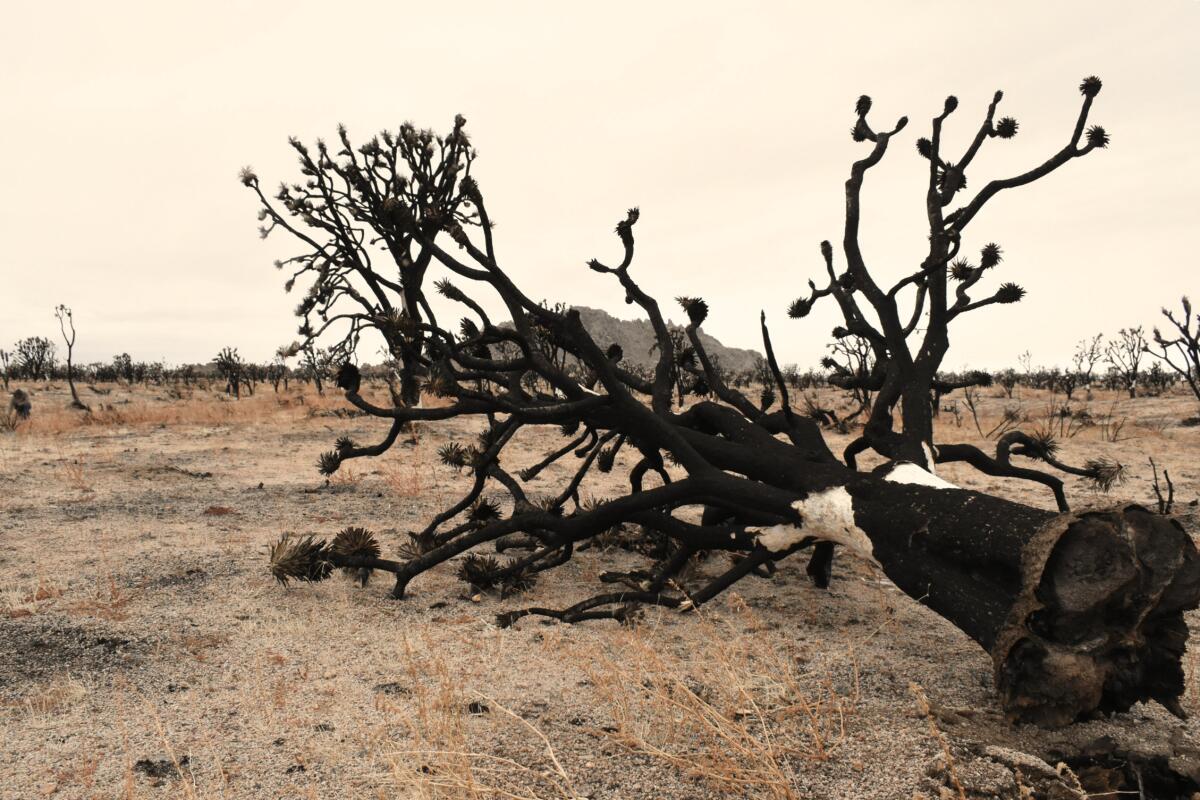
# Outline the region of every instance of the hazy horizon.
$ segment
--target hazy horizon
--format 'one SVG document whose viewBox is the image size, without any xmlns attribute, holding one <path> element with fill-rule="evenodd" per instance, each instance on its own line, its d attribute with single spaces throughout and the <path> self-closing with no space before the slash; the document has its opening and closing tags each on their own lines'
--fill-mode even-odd
<svg viewBox="0 0 1200 800">
<path fill-rule="evenodd" d="M 1065 144 L 1079 107 L 1079 80 L 1094 73 L 1105 81 L 1090 118 L 1113 136 L 1110 148 L 1073 161 L 1035 185 L 1000 194 L 968 231 L 964 253 L 998 241 L 1006 256 L 984 290 L 1012 280 L 1029 291 L 1023 303 L 972 312 L 955 325 L 946 368 L 1011 366 L 1026 349 L 1038 364 L 1065 364 L 1081 337 L 1158 323 L 1159 308 L 1199 288 L 1188 239 L 1200 205 L 1200 157 L 1191 146 L 1200 118 L 1196 38 L 1200 1 L 1176 0 L 1136 10 L 1116 2 L 987 6 L 858 4 L 849 9 L 761 3 L 738 10 L 688 5 L 455 4 L 453 16 L 424 5 L 265 3 L 234 11 L 197 5 L 117 4 L 11 8 L 0 41 L 8 189 L 0 203 L 10 245 L 0 266 L 0 348 L 33 334 L 60 342 L 52 309 L 61 302 L 73 307 L 78 331 L 77 362 L 106 361 L 120 351 L 144 361 L 207 362 L 226 344 L 259 362 L 295 337 L 294 305 L 271 261 L 290 252 L 284 238 L 258 239 L 255 198 L 236 180 L 239 168 L 251 164 L 267 187 L 299 175 L 286 137 L 331 138 L 341 121 L 358 142 L 406 120 L 444 132 L 461 112 L 480 156 L 473 169 L 489 202 L 501 265 L 529 295 L 635 317 L 614 280 L 588 271 L 583 262 L 618 252 L 613 226 L 630 206 L 641 207 L 634 275 L 676 321 L 675 295 L 703 296 L 713 308 L 704 329 L 727 346 L 761 350 L 756 315 L 765 308 L 780 361 L 816 365 L 838 320 L 832 303 L 797 322 L 786 318 L 787 305 L 824 274 L 817 243 L 840 240 L 844 182 L 851 163 L 867 151 L 849 137 L 857 95 L 871 94 L 878 125 L 911 117 L 864 188 L 863 248 L 881 282 L 913 271 L 925 244 L 924 163 L 913 146 L 950 93 L 961 101 L 946 127 L 951 153 L 973 134 L 995 89 L 1005 90 L 1000 112 L 1021 122 L 1016 139 L 987 141 L 971 172 L 968 197 L 989 179 L 1025 171 Z"/>
</svg>

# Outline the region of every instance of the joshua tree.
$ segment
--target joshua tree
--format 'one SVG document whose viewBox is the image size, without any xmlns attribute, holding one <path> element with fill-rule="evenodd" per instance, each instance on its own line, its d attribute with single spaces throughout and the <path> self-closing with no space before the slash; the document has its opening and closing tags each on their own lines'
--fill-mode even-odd
<svg viewBox="0 0 1200 800">
<path fill-rule="evenodd" d="M 301 376 L 305 379 L 312 382 L 320 395 L 324 393 L 324 380 L 330 371 L 330 367 L 333 362 L 333 355 L 324 349 L 315 347 L 312 340 L 304 344 L 300 351 L 300 364 Z M 404 399 L 407 405 L 407 398 Z"/>
<path fill-rule="evenodd" d="M 0 378 L 2 378 L 5 391 L 9 388 L 11 365 L 11 353 L 0 348 Z"/>
<path fill-rule="evenodd" d="M 865 175 L 885 156 L 891 140 L 908 122 L 902 117 L 890 131 L 875 131 L 867 121 L 872 101 L 864 96 L 858 100 L 852 137 L 872 144 L 870 155 L 854 164 L 846 184 L 846 217 L 842 243 L 846 270 L 837 272 L 832 245 L 827 241 L 820 246 L 828 281 L 823 288 L 810 280 L 810 294 L 793 302 L 788 314 L 794 318 L 805 317 L 817 301 L 831 296 L 841 309 L 844 324 L 834 329 L 835 339 L 856 336 L 867 340 L 874 352 L 875 365 L 867 377 L 841 377 L 838 383 L 847 388 L 860 387 L 877 392 L 862 435 L 847 447 L 842 458 L 853 468 L 857 455 L 869 449 L 889 459 L 907 461 L 931 470 L 936 463 L 965 462 L 987 474 L 1036 481 L 1052 489 L 1060 511 L 1069 510 L 1061 479 L 1052 474 L 1012 464 L 1011 456 L 1023 456 L 1107 486 L 1121 474 L 1113 464 L 1097 462 L 1081 468 L 1067 466 L 1056 459 L 1054 441 L 1013 430 L 999 439 L 994 457 L 969 444 L 934 444 L 931 396 L 991 382 L 991 375 L 975 371 L 952 383 L 938 380 L 938 373 L 949 346 L 949 326 L 958 317 L 993 305 L 1018 303 L 1027 292 L 1009 281 L 985 297 L 974 299 L 972 293 L 989 272 L 1001 265 L 1002 249 L 993 242 L 980 247 L 978 264 L 965 257 L 962 245 L 969 225 L 988 202 L 1002 191 L 1030 184 L 1069 162 L 1108 145 L 1108 135 L 1100 126 L 1087 127 L 1088 115 L 1102 82 L 1091 76 L 1081 83 L 1082 106 L 1068 142 L 1039 166 L 1014 177 L 990 181 L 975 195 L 951 211 L 957 195 L 966 190 L 966 173 L 986 140 L 1012 138 L 1019 128 L 1012 117 L 994 118 L 1003 93 L 996 92 L 981 124 L 963 155 L 955 160 L 942 151 L 941 130 L 946 119 L 958 108 L 957 98 L 948 97 L 941 113 L 933 119 L 931 137 L 917 139 L 917 153 L 929 163 L 926 199 L 929 249 L 918 269 L 889 287 L 877 283 L 859 246 L 860 194 Z M 1020 357 L 1026 373 L 1030 372 L 1031 355 L 1027 352 Z M 828 558 L 829 548 L 817 548 L 816 559 Z M 827 572 L 828 564 L 813 563 L 812 570 Z M 908 341 L 920 332 L 912 347 Z"/>
<path fill-rule="evenodd" d="M 218 374 L 226 383 L 226 394 L 233 394 L 236 399 L 240 399 L 241 389 L 247 382 L 245 374 L 247 364 L 240 356 L 236 348 L 225 347 L 218 354 L 214 360 L 214 364 Z"/>
<path fill-rule="evenodd" d="M 1130 398 L 1136 398 L 1141 359 L 1148 348 L 1142 326 L 1134 328 L 1122 329 L 1118 332 L 1118 337 L 1108 344 L 1105 351 L 1105 357 L 1121 386 L 1127 391 Z"/>
<path fill-rule="evenodd" d="M 17 342 L 14 347 L 16 371 L 19 375 L 31 381 L 44 380 L 49 380 L 53 374 L 56 363 L 56 349 L 54 343 L 44 337 L 28 337 Z"/>
<path fill-rule="evenodd" d="M 433 258 L 432 246 L 441 231 L 455 225 L 472 225 L 478 220 L 463 207 L 473 183 L 468 173 L 475 154 L 463 130 L 466 121 L 459 115 L 445 138 L 404 123 L 396 134 L 386 131 L 355 149 L 344 126 L 338 126 L 335 150 L 319 139 L 313 151 L 294 137 L 289 140 L 298 155 L 304 183 L 281 184 L 272 202 L 261 189 L 258 178 L 250 168 L 243 169 L 240 180 L 259 198 L 263 238 L 278 230 L 286 232 L 302 249 L 298 254 L 276 262 L 276 267 L 293 271 L 285 285 L 289 292 L 298 279 L 312 280 L 296 311 L 301 339 L 289 350 L 292 355 L 338 324 L 345 333 L 329 350 L 336 361 L 348 360 L 364 330 L 379 331 L 393 357 L 401 363 L 401 395 L 410 406 L 419 402 L 418 379 L 423 341 L 435 319 L 423 293 L 424 278 Z M 388 270 L 379 265 L 381 258 L 391 263 Z"/>
<path fill-rule="evenodd" d="M 123 379 L 130 387 L 134 382 L 134 369 L 132 359 L 128 353 L 123 353 L 113 357 L 112 362 L 112 368 L 118 380 Z"/>
<path fill-rule="evenodd" d="M 285 393 L 288 389 L 288 385 L 290 376 L 290 371 L 282 354 L 277 354 L 275 359 L 267 366 L 266 372 L 267 379 L 271 381 L 275 393 L 279 392 L 281 382 Z"/>
<path fill-rule="evenodd" d="M 475 441 L 449 443 L 439 452 L 443 462 L 472 476 L 464 495 L 412 535 L 397 559 L 384 558 L 373 534 L 351 527 L 331 539 L 284 537 L 271 551 L 271 568 L 277 579 L 321 580 L 340 566 L 366 579 L 374 569 L 394 575 L 393 597 L 404 597 L 420 574 L 458 557 L 461 577 L 478 588 L 520 591 L 542 572 L 568 562 L 578 547 L 622 524 L 636 525 L 665 542 L 645 570 L 604 573 L 607 591 L 565 609 L 532 607 L 499 615 L 502 627 L 534 614 L 563 620 L 631 619 L 647 604 L 684 610 L 701 605 L 749 573 L 770 574 L 776 562 L 806 549 L 842 544 L 877 562 L 898 587 L 953 623 L 991 653 L 1002 700 L 1013 717 L 1052 725 L 1153 698 L 1178 711 L 1186 627 L 1182 612 L 1200 603 L 1200 562 L 1194 545 L 1177 522 L 1136 507 L 1078 514 L 1058 513 L 955 487 L 930 472 L 936 462 L 965 460 L 995 474 L 1031 477 L 1007 462 L 1015 453 L 1052 458 L 1051 443 L 1017 433 L 994 458 L 962 445 L 933 445 L 930 402 L 952 318 L 985 306 L 1018 300 L 1023 291 L 1008 283 L 986 299 L 972 300 L 968 293 L 999 261 L 999 248 L 984 246 L 979 266 L 956 260 L 962 233 L 988 200 L 1107 144 L 1105 132 L 1085 127 L 1100 81 L 1089 77 L 1075 131 L 1064 148 L 1028 173 L 986 184 L 972 200 L 948 210 L 982 141 L 1016 133 L 1013 119 L 993 120 L 999 92 L 966 155 L 952 163 L 941 155 L 940 127 L 958 103 L 949 99 L 919 150 L 929 161 L 930 252 L 918 271 L 887 292 L 872 278 L 858 244 L 859 194 L 865 176 L 907 121 L 877 133 L 867 121 L 870 99 L 859 99 L 854 137 L 871 144 L 871 153 L 850 170 L 843 249 L 848 271 L 838 275 L 829 244 L 821 247 L 831 282 L 802 303 L 833 295 L 845 314 L 848 334 L 868 337 L 875 351 L 872 416 L 853 452 L 874 449 L 890 461 L 872 472 L 859 472 L 830 452 L 815 421 L 793 412 L 763 315 L 760 329 L 780 409 L 770 414 L 718 375 L 698 333 L 710 309 L 700 298 L 679 298 L 689 320 L 684 332 L 713 396 L 680 410 L 672 403 L 677 346 L 658 304 L 634 278 L 636 208 L 615 226 L 621 248 L 616 262 L 588 261 L 590 269 L 616 282 L 649 319 L 659 346 L 652 376 L 633 375 L 586 331 L 577 311 L 558 311 L 530 299 L 501 265 L 482 192 L 472 180 L 462 190 L 480 230 L 469 232 L 461 216 L 442 217 L 441 225 L 460 250 L 452 252 L 435 243 L 413 207 L 394 215 L 400 230 L 459 282 L 439 281 L 438 292 L 463 306 L 471 324 L 453 330 L 427 318 L 411 325 L 425 335 L 415 358 L 426 374 L 423 388 L 444 401 L 416 408 L 363 396 L 358 368 L 344 362 L 336 381 L 352 405 L 391 424 L 379 443 L 363 446 L 343 437 L 318 462 L 327 475 L 348 460 L 384 453 L 408 421 L 475 420 L 482 431 Z M 564 442 L 535 464 L 521 465 L 512 445 L 528 428 L 560 430 Z M 610 471 L 618 466 L 628 476 L 627 492 L 610 500 L 586 501 L 580 487 L 594 469 Z M 539 328 L 599 379 L 592 389 L 553 362 L 535 345 Z M 734 557 L 714 578 L 688 579 L 681 570 L 701 551 L 725 551 Z M 579 462 L 564 484 L 533 494 L 545 466 L 574 457 Z M 472 551 L 487 543 L 527 546 L 528 553 L 503 562 Z M 482 292 L 497 297 L 512 321 L 496 325 L 476 299 Z M 927 332 L 915 356 L 905 344 L 928 302 Z M 896 297 L 909 287 L 921 298 L 902 321 Z M 827 554 L 810 571 L 822 584 L 829 578 Z M 877 311 L 881 329 L 867 322 L 861 302 Z M 893 428 L 889 411 L 899 404 L 902 428 Z M 396 204 L 414 202 L 402 190 Z"/>
<path fill-rule="evenodd" d="M 1093 379 L 1095 368 L 1104 359 L 1105 346 L 1103 334 L 1096 334 L 1093 338 L 1081 340 L 1078 344 L 1072 359 L 1072 365 L 1075 371 L 1084 385 L 1089 387 Z"/>
<path fill-rule="evenodd" d="M 73 349 L 76 338 L 76 331 L 73 322 L 73 315 L 70 308 L 61 304 L 55 308 L 55 316 L 59 323 L 67 350 L 66 363 L 66 375 L 72 398 L 72 407 L 86 411 L 91 409 L 80 401 L 74 382 L 73 365 Z"/>
<path fill-rule="evenodd" d="M 849 390 L 856 408 L 841 422 L 849 423 L 869 409 L 871 404 L 871 383 L 869 379 L 874 369 L 874 350 L 869 340 L 865 337 L 854 335 L 837 337 L 829 346 L 832 354 L 822 360 L 822 366 L 831 371 L 828 378 L 829 384 Z"/>
<path fill-rule="evenodd" d="M 1173 331 L 1168 328 L 1166 336 L 1157 326 L 1153 330 L 1153 338 L 1158 350 L 1148 350 L 1151 356 L 1164 362 L 1184 379 L 1196 398 L 1200 401 L 1200 314 L 1194 314 L 1189 298 L 1185 296 L 1181 298 L 1182 312 L 1178 318 L 1167 308 L 1162 308 L 1162 314 L 1171 324 Z"/>
</svg>

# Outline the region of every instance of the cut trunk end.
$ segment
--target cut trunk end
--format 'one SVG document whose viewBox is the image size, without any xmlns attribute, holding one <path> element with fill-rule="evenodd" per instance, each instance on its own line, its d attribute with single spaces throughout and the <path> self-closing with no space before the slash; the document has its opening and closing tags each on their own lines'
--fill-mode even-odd
<svg viewBox="0 0 1200 800">
<path fill-rule="evenodd" d="M 1182 662 L 1188 631 L 1182 613 L 1200 604 L 1200 563 L 1194 543 L 1175 520 L 1154 514 L 1139 506 L 1129 506 L 1121 510 L 1063 515 L 1054 520 L 1026 543 L 1022 556 L 1022 588 L 992 647 L 997 688 L 1010 719 L 1052 727 L 1065 725 L 1098 712 L 1123 712 L 1137 702 L 1155 700 L 1180 716 L 1179 698 L 1185 689 Z"/>
</svg>

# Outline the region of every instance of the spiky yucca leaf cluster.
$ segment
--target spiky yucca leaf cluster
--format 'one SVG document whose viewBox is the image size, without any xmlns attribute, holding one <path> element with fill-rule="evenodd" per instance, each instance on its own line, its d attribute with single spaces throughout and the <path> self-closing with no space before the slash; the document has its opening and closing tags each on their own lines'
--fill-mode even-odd
<svg viewBox="0 0 1200 800">
<path fill-rule="evenodd" d="M 442 296 L 457 302 L 465 302 L 467 298 L 465 294 L 459 289 L 448 279 L 441 279 L 435 282 L 435 290 Z"/>
<path fill-rule="evenodd" d="M 1001 285 L 996 294 L 997 302 L 1007 304 L 1019 302 L 1026 295 L 1026 290 L 1014 283 L 1008 282 Z"/>
<path fill-rule="evenodd" d="M 955 164 L 948 163 L 945 168 L 938 169 L 938 188 L 944 192 L 955 192 L 967 189 L 967 179 L 964 173 L 957 168 Z"/>
<path fill-rule="evenodd" d="M 1093 75 L 1086 78 L 1082 81 L 1079 88 L 1081 93 L 1086 97 L 1093 98 L 1098 95 L 1102 87 L 1102 81 L 1097 77 Z"/>
<path fill-rule="evenodd" d="M 1090 145 L 1097 148 L 1106 148 L 1110 142 L 1110 138 L 1105 129 L 1099 125 L 1093 125 L 1087 131 L 1087 138 Z"/>
<path fill-rule="evenodd" d="M 341 462 L 341 454 L 336 450 L 321 453 L 318 458 L 317 465 L 319 473 L 327 477 L 331 476 L 339 470 Z"/>
<path fill-rule="evenodd" d="M 1053 433 L 1048 430 L 1037 430 L 1030 437 L 1031 441 L 1025 448 L 1025 455 L 1031 459 L 1043 461 L 1056 456 L 1060 447 L 1059 443 Z"/>
<path fill-rule="evenodd" d="M 283 586 L 291 579 L 310 582 L 314 582 L 327 579 L 333 570 L 328 547 L 323 539 L 317 539 L 313 536 L 295 537 L 290 534 L 283 534 L 279 541 L 270 546 L 269 553 L 270 572 Z"/>
<path fill-rule="evenodd" d="M 602 450 L 597 459 L 597 468 L 603 473 L 610 473 L 614 467 L 617 450 L 616 446 L 610 446 Z"/>
<path fill-rule="evenodd" d="M 788 316 L 793 319 L 799 319 L 808 315 L 813 305 L 811 301 L 800 298 L 792 302 L 788 309 Z"/>
<path fill-rule="evenodd" d="M 1123 483 L 1127 477 L 1125 467 L 1120 463 L 1109 459 L 1101 458 L 1087 461 L 1084 466 L 1094 484 L 1099 491 L 1106 492 Z"/>
<path fill-rule="evenodd" d="M 607 360 L 614 363 L 619 363 L 623 358 L 624 354 L 623 349 L 619 343 L 612 343 L 607 349 L 605 353 Z"/>
<path fill-rule="evenodd" d="M 776 397 L 774 389 L 769 386 L 767 386 L 762 389 L 760 396 L 760 409 L 765 412 L 774 404 Z"/>
<path fill-rule="evenodd" d="M 675 299 L 683 308 L 687 314 L 691 323 L 696 326 L 701 325 L 707 317 L 708 311 L 708 305 L 703 299 L 699 298 L 681 296 Z"/>
<path fill-rule="evenodd" d="M 366 558 L 379 559 L 381 551 L 380 544 L 372 532 L 362 527 L 350 526 L 340 531 L 329 545 L 329 551 L 331 555 L 344 558 Z M 343 567 L 343 574 L 356 577 L 362 586 L 366 586 L 373 571 L 372 567 Z"/>
<path fill-rule="evenodd" d="M 1002 252 L 1000 247 L 995 243 L 989 243 L 981 249 L 981 267 L 985 269 L 993 268 L 1001 262 L 1002 258 Z"/>
<path fill-rule="evenodd" d="M 633 241 L 632 230 L 633 225 L 638 221 L 640 214 L 639 209 L 635 207 L 628 210 L 626 218 L 617 224 L 615 231 L 618 235 L 623 245 L 627 247 L 631 246 Z"/>
<path fill-rule="evenodd" d="M 345 528 L 337 534 L 330 545 L 330 553 L 349 558 L 379 558 L 381 551 L 380 545 L 374 534 L 366 528 L 355 526 L 350 526 Z"/>
<path fill-rule="evenodd" d="M 532 588 L 536 581 L 536 574 L 523 569 L 514 569 L 517 562 L 514 558 L 503 565 L 494 557 L 474 554 L 469 554 L 459 563 L 458 578 L 476 589 L 483 591 L 499 589 L 504 596 L 512 593 L 525 591 Z"/>
<path fill-rule="evenodd" d="M 533 588 L 536 584 L 536 573 L 521 568 L 521 570 L 516 570 L 506 576 L 502 581 L 502 594 L 507 595 L 527 591 Z M 509 561 L 510 568 L 515 561 L 515 559 Z"/>
<path fill-rule="evenodd" d="M 337 387 L 351 393 L 357 394 L 361 385 L 361 374 L 356 365 L 346 362 L 341 365 L 336 375 L 335 383 Z"/>
<path fill-rule="evenodd" d="M 350 437 L 344 435 L 337 438 L 335 442 L 335 450 L 340 454 L 357 447 L 357 442 Z"/>
<path fill-rule="evenodd" d="M 1018 133 L 1019 123 L 1012 117 L 1003 117 L 997 124 L 995 128 L 995 135 L 1000 138 L 1007 139 L 1014 137 Z"/>
<path fill-rule="evenodd" d="M 471 452 L 466 448 L 456 442 L 449 442 L 438 449 L 438 456 L 442 463 L 459 471 L 470 464 L 471 460 Z"/>
<path fill-rule="evenodd" d="M 397 550 L 400 556 L 406 560 L 411 560 L 417 558 L 432 549 L 435 545 L 431 538 L 422 536 L 409 531 L 407 540 L 402 542 L 397 546 Z"/>
<path fill-rule="evenodd" d="M 955 280 L 964 281 L 973 276 L 974 268 L 966 259 L 958 258 L 953 261 L 950 266 L 950 274 Z"/>
<path fill-rule="evenodd" d="M 555 516 L 563 517 L 563 509 L 561 505 L 557 504 L 556 498 L 548 497 L 544 497 L 533 503 L 536 507 Z"/>
<path fill-rule="evenodd" d="M 481 524 L 499 518 L 501 513 L 499 502 L 492 498 L 480 498 L 471 507 L 468 514 L 469 519 L 473 522 Z"/>
<path fill-rule="evenodd" d="M 919 154 L 926 159 L 932 158 L 932 143 L 930 139 L 921 136 L 916 142 L 916 147 Z"/>
<path fill-rule="evenodd" d="M 477 436 L 477 450 L 482 453 L 490 449 L 499 439 L 501 435 L 501 428 L 490 426 L 481 431 Z"/>
<path fill-rule="evenodd" d="M 498 560 L 492 556 L 473 554 L 468 554 L 460 563 L 458 573 L 459 579 L 475 588 L 482 590 L 492 589 L 496 584 L 497 574 L 501 568 Z"/>
</svg>

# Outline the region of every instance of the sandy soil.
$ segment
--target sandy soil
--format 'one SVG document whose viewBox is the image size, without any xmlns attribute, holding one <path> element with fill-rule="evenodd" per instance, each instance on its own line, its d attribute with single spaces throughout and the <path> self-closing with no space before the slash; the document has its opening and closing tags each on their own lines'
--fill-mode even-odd
<svg viewBox="0 0 1200 800">
<path fill-rule="evenodd" d="M 1178 770 L 1200 765 L 1199 729 L 1156 706 L 1054 732 L 1005 724 L 991 688 L 990 659 L 959 631 L 895 589 L 875 568 L 847 556 L 838 559 L 832 591 L 816 591 L 803 576 L 803 560 L 785 562 L 773 580 L 750 578 L 697 614 L 650 609 L 632 629 L 609 622 L 564 626 L 528 619 L 505 631 L 492 625 L 496 612 L 531 604 L 564 606 L 594 593 L 599 572 L 645 561 L 624 549 L 590 550 L 546 576 L 523 598 L 473 597 L 449 564 L 415 582 L 406 601 L 391 601 L 384 579 L 361 589 L 339 576 L 322 584 L 281 587 L 267 574 L 265 548 L 285 531 L 330 535 L 350 523 L 377 530 L 387 552 L 464 488 L 467 478 L 436 462 L 437 446 L 473 435 L 462 423 L 423 428 L 418 443 L 399 446 L 382 459 L 352 462 L 328 485 L 315 473 L 315 457 L 341 433 L 369 442 L 383 434 L 378 421 L 334 416 L 342 401 L 265 390 L 236 403 L 205 392 L 182 401 L 152 389 L 85 397 L 112 407 L 82 426 L 65 410 L 64 387 L 35 390 L 35 422 L 0 439 L 0 798 L 275 798 L 508 797 L 666 798 L 744 797 L 863 798 L 960 797 L 1002 796 L 1079 797 L 1052 767 L 1067 752 L 1173 753 Z M 1183 512 L 1200 491 L 1200 429 L 1178 425 L 1197 410 L 1185 396 L 1130 401 L 1108 396 L 1091 400 L 1092 414 L 1127 420 L 1114 443 L 1099 424 L 1062 441 L 1065 460 L 1104 456 L 1126 463 L 1130 479 L 1106 498 L 1070 481 L 1076 507 L 1151 500 L 1148 455 L 1171 470 Z M 1052 508 L 1048 492 L 947 467 L 941 474 L 961 485 Z M 1029 392 L 1010 401 L 988 390 L 981 417 L 985 432 L 1009 405 L 1043 423 L 1050 398 Z M 980 441 L 968 412 L 960 423 L 944 413 L 942 440 Z M 524 438 L 520 457 L 531 463 L 558 440 L 551 432 Z M 598 497 L 618 492 L 615 474 L 587 488 Z M 1184 707 L 1200 711 L 1200 689 L 1191 673 Z M 557 466 L 538 480 L 549 492 L 567 470 Z M 715 561 L 693 565 L 701 573 L 719 568 Z"/>
</svg>

